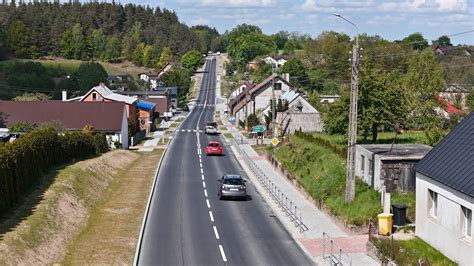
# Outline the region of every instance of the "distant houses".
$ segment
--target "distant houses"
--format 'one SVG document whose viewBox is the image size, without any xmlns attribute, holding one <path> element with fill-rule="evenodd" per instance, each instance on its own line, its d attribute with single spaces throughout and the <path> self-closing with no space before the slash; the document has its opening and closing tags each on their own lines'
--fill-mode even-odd
<svg viewBox="0 0 474 266">
<path fill-rule="evenodd" d="M 74 102 L 52 101 L 32 101 L 28 102 L 14 101 L 0 101 L 0 112 L 6 115 L 6 126 L 22 122 L 26 122 L 39 126 L 45 123 L 58 123 L 65 131 L 81 131 L 87 126 L 92 126 L 93 130 L 97 132 L 102 132 L 106 134 L 109 145 L 113 146 L 115 142 L 121 143 L 122 147 L 127 149 L 129 145 L 128 124 L 126 104 L 119 102 Z"/>
<path fill-rule="evenodd" d="M 474 205 L 474 111 L 467 115 L 450 133 L 421 160 L 415 168 L 416 172 L 416 235 L 440 251 L 452 260 L 462 265 L 474 265 L 474 251 L 472 213 Z"/>
<path fill-rule="evenodd" d="M 276 68 L 280 68 L 281 67 L 289 60 L 290 56 L 288 55 L 270 55 L 272 56 L 268 56 L 263 60 L 268 64 L 270 64 Z"/>
</svg>

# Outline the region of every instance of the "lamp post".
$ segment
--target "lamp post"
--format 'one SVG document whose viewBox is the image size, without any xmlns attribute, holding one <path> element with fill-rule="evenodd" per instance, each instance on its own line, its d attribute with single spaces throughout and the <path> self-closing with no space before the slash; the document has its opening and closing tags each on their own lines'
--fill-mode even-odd
<svg viewBox="0 0 474 266">
<path fill-rule="evenodd" d="M 358 64 L 359 58 L 358 52 L 359 50 L 359 42 L 358 40 L 359 30 L 356 24 L 347 19 L 340 14 L 333 14 L 333 15 L 342 19 L 350 24 L 356 28 L 357 32 L 356 39 L 356 43 L 353 47 L 352 52 L 352 68 L 351 83 L 350 100 L 349 123 L 348 141 L 347 154 L 347 164 L 346 185 L 345 202 L 349 203 L 353 201 L 355 197 L 355 149 L 357 134 L 357 109 L 359 74 Z"/>
</svg>

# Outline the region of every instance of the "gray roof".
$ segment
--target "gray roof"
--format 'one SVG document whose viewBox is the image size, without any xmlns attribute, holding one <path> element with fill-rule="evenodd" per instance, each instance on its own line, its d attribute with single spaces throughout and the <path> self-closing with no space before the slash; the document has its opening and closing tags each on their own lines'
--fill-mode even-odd
<svg viewBox="0 0 474 266">
<path fill-rule="evenodd" d="M 450 133 L 421 160 L 415 168 L 416 171 L 435 180 L 448 186 L 469 196 L 474 198 L 474 112 L 471 112 L 468 116 L 463 119 Z"/>
<path fill-rule="evenodd" d="M 389 144 L 362 144 L 361 147 L 371 152 L 372 153 L 386 157 L 396 157 L 417 158 L 422 159 L 432 148 L 431 146 L 420 144 L 393 144 L 395 145 Z"/>
</svg>

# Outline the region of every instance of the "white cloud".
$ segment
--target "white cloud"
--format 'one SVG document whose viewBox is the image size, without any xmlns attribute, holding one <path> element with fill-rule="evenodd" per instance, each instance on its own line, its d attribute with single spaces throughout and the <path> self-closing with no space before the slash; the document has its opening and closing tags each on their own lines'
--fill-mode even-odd
<svg viewBox="0 0 474 266">
<path fill-rule="evenodd" d="M 380 5 L 380 9 L 387 11 L 396 10 L 414 10 L 419 8 L 423 5 L 424 5 L 426 1 L 424 0 L 412 0 L 414 1 L 396 2 L 390 2 L 384 3 Z"/>
<path fill-rule="evenodd" d="M 273 6 L 274 4 L 274 0 L 230 0 L 232 1 L 226 0 L 199 0 L 201 1 L 196 1 L 199 5 L 209 7 L 219 7 L 217 8 L 228 7 L 247 8 L 250 7 L 266 7 Z M 195 0 L 190 2 L 195 3 Z"/>
<path fill-rule="evenodd" d="M 190 25 L 208 25 L 210 21 L 207 19 L 205 19 L 200 17 L 195 19 L 194 19 L 189 22 Z"/>
<path fill-rule="evenodd" d="M 305 1 L 301 7 L 303 9 L 309 11 L 313 11 L 317 9 L 316 0 L 305 0 Z"/>
<path fill-rule="evenodd" d="M 467 0 L 436 0 L 436 2 L 439 6 L 439 10 L 448 11 L 463 11 L 467 10 L 468 6 Z"/>
</svg>

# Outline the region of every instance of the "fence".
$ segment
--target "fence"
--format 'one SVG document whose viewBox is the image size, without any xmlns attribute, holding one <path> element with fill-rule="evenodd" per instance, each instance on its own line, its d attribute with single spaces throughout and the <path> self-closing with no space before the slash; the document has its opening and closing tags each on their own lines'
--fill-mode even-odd
<svg viewBox="0 0 474 266">
<path fill-rule="evenodd" d="M 352 261 L 349 255 L 345 252 L 342 249 L 335 241 L 331 239 L 329 235 L 324 232 L 323 233 L 323 258 L 331 263 L 331 265 L 352 265 Z"/>
<path fill-rule="evenodd" d="M 303 223 L 302 213 L 294 203 L 294 202 L 285 195 L 272 181 L 249 157 L 248 154 L 237 145 L 236 146 L 242 155 L 244 160 L 251 171 L 257 178 L 262 185 L 281 209 L 295 226 L 299 228 L 300 232 L 308 231 L 308 227 Z"/>
</svg>

